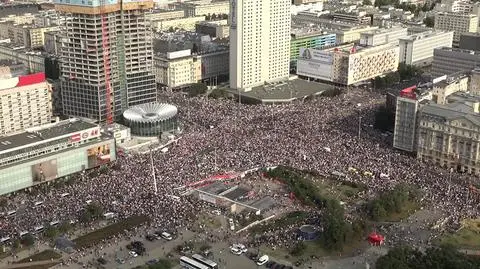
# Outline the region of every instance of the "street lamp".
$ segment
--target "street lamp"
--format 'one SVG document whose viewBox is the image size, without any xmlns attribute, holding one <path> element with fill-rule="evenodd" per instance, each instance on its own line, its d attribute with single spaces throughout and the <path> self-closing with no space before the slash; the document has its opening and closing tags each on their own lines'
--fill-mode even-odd
<svg viewBox="0 0 480 269">
<path fill-rule="evenodd" d="M 359 118 L 358 121 L 358 139 L 360 139 L 361 135 L 361 122 L 362 118 L 360 112 L 360 108 L 362 105 L 361 103 L 357 103 L 358 113 Z"/>
</svg>

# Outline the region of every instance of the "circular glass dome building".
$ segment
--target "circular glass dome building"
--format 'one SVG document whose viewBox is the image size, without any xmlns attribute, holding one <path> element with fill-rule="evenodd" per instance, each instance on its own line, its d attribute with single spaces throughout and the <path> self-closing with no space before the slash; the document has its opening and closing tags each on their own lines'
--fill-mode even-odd
<svg viewBox="0 0 480 269">
<path fill-rule="evenodd" d="M 140 136 L 158 136 L 165 132 L 170 132 L 175 130 L 177 126 L 177 116 L 178 110 L 176 106 L 163 103 L 148 103 L 131 107 L 124 112 L 123 115 L 126 125 L 130 127 L 132 134 Z"/>
</svg>

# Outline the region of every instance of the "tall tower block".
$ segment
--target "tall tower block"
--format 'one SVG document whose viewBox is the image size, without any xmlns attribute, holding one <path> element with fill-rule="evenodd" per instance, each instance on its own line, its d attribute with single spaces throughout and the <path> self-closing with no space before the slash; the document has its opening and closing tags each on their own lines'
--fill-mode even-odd
<svg viewBox="0 0 480 269">
<path fill-rule="evenodd" d="M 156 101 L 156 88 L 153 69 L 153 62 L 152 39 L 145 20 L 145 12 L 153 8 L 154 3 L 150 0 L 143 1 L 121 0 L 54 0 L 56 10 L 66 15 L 66 19 L 62 28 L 61 51 L 61 86 L 64 115 L 93 119 L 101 123 L 110 123 L 115 119 L 119 119 L 124 111 L 129 107 L 134 105 Z"/>
<path fill-rule="evenodd" d="M 263 85 L 267 82 L 271 82 L 287 80 L 289 76 L 291 17 L 290 10 L 292 0 L 230 0 L 230 87 L 236 89 L 241 89 L 247 91 L 254 87 Z"/>
</svg>

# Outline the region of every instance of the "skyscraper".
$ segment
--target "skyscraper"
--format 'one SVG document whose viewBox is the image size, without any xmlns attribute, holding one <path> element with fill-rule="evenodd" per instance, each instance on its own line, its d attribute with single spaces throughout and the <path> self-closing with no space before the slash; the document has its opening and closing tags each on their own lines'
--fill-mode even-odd
<svg viewBox="0 0 480 269">
<path fill-rule="evenodd" d="M 230 13 L 229 17 L 231 21 L 230 32 L 230 87 L 236 89 L 249 90 L 253 87 L 262 85 L 266 82 L 271 82 L 284 80 L 288 78 L 289 74 L 290 42 L 291 20 L 290 10 L 291 0 L 231 0 Z"/>
<path fill-rule="evenodd" d="M 70 116 L 88 118 L 108 123 L 115 119 L 120 117 L 129 106 L 156 101 L 156 87 L 153 72 L 153 57 L 151 36 L 145 21 L 145 11 L 153 7 L 153 1 L 119 0 L 55 0 L 56 10 L 65 14 L 66 18 L 61 41 L 61 86 L 64 114 Z"/>
</svg>

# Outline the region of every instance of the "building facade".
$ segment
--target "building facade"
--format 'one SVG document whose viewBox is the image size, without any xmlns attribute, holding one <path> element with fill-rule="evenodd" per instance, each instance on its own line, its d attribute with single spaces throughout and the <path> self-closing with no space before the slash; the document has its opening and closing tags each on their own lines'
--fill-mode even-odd
<svg viewBox="0 0 480 269">
<path fill-rule="evenodd" d="M 5 78 L 0 80 L 0 136 L 7 135 L 14 133 L 20 132 L 27 128 L 38 126 L 50 123 L 52 116 L 52 92 L 51 85 L 45 79 L 45 74 L 41 73 L 25 75 L 17 77 Z"/>
<path fill-rule="evenodd" d="M 451 12 L 440 12 L 435 15 L 434 24 L 434 29 L 449 31 L 454 31 L 453 42 L 454 45 L 457 46 L 460 40 L 460 36 L 465 33 L 472 33 L 477 32 L 478 24 L 478 16 L 471 14 L 457 13 Z"/>
<path fill-rule="evenodd" d="M 286 80 L 289 76 L 289 62 L 291 21 L 290 8 L 291 1 L 287 0 L 267 0 L 263 1 L 247 0 L 232 1 L 231 11 L 229 16 L 230 20 L 230 87 L 236 89 L 249 90 L 254 87 L 262 85 L 267 82 L 272 82 Z"/>
<path fill-rule="evenodd" d="M 480 51 L 480 33 L 465 33 L 461 35 L 459 44 L 459 48 L 462 49 L 478 51 Z"/>
<path fill-rule="evenodd" d="M 69 19 L 65 20 L 60 57 L 62 66 L 61 75 L 61 86 L 64 115 L 92 119 L 99 122 L 108 122 L 114 119 L 121 119 L 122 112 L 130 106 L 156 101 L 156 87 L 153 72 L 153 56 L 151 34 L 145 18 L 145 12 L 153 7 L 153 1 L 122 2 L 113 0 L 103 5 L 98 1 L 62 0 L 55 0 L 55 9 L 62 13 L 68 14 Z"/>
<path fill-rule="evenodd" d="M 229 35 L 229 30 L 228 21 L 226 20 L 220 20 L 216 21 L 207 21 L 197 22 L 195 26 L 195 32 L 202 34 L 205 34 L 210 36 L 213 38 L 227 38 Z"/>
<path fill-rule="evenodd" d="M 169 89 L 173 89 L 190 85 L 199 81 L 201 77 L 201 67 L 199 63 L 193 60 L 190 49 L 168 53 L 163 56 L 155 56 L 156 83 L 168 87 Z"/>
<path fill-rule="evenodd" d="M 44 53 L 38 52 L 34 52 L 30 50 L 22 48 L 17 45 L 11 44 L 5 43 L 7 44 L 0 44 L 0 58 L 10 60 L 21 62 L 28 70 L 31 73 L 45 72 L 45 59 L 46 57 Z"/>
<path fill-rule="evenodd" d="M 176 30 L 178 29 L 188 31 L 195 31 L 195 26 L 197 23 L 205 21 L 205 16 L 197 16 L 195 17 L 189 17 L 173 19 L 163 20 L 155 20 L 151 22 L 151 26 L 154 31 L 159 31 L 157 32 L 165 31 L 169 31 L 173 29 Z"/>
<path fill-rule="evenodd" d="M 17 45 L 21 45 L 27 48 L 42 48 L 45 43 L 44 35 L 46 32 L 58 30 L 58 26 L 48 27 L 43 27 L 27 24 L 15 24 L 11 22 L 0 23 L 0 39 L 10 39 L 10 42 Z"/>
<path fill-rule="evenodd" d="M 465 50 L 453 48 L 439 48 L 434 50 L 434 55 L 432 65 L 432 75 L 435 77 L 439 77 L 445 75 L 450 75 L 455 73 L 462 72 L 470 71 L 476 68 L 480 63 L 480 52 L 473 51 L 469 50 Z"/>
<path fill-rule="evenodd" d="M 328 33 L 321 31 L 306 31 L 302 29 L 297 31 L 292 30 L 291 36 L 290 49 L 290 68 L 295 70 L 297 61 L 299 54 L 300 48 L 317 48 L 319 49 L 336 45 L 336 35 L 332 33 Z"/>
<path fill-rule="evenodd" d="M 438 48 L 447 47 L 452 47 L 453 39 L 453 31 L 431 31 L 433 32 L 428 32 L 417 34 L 402 38 L 399 40 L 399 44 L 400 50 L 399 49 L 400 62 L 410 65 L 423 66 L 429 65 L 432 63 L 434 54 L 434 49 Z"/>
<path fill-rule="evenodd" d="M 0 195 L 6 194 L 27 188 L 91 168 L 113 161 L 116 157 L 115 144 L 113 137 L 102 134 L 99 126 L 76 119 L 69 120 L 28 129 L 22 133 L 0 138 Z"/>
<path fill-rule="evenodd" d="M 466 103 L 462 102 L 455 102 L 443 105 L 433 104 L 426 105 L 421 109 L 419 114 L 417 158 L 422 161 L 431 163 L 442 167 L 476 175 L 480 175 L 480 118 L 479 109 L 480 101 L 477 96 L 476 103 L 470 100 Z"/>
<path fill-rule="evenodd" d="M 336 47 L 323 50 L 309 49 L 301 49 L 299 57 L 297 61 L 297 75 L 320 80 L 327 81 L 343 85 L 349 85 L 361 82 L 391 72 L 396 71 L 398 67 L 399 51 L 397 44 L 390 43 L 390 44 L 372 47 L 362 47 L 351 44 Z"/>
<path fill-rule="evenodd" d="M 176 7 L 185 10 L 185 16 L 189 17 L 202 16 L 210 15 L 215 14 L 217 15 L 222 14 L 230 14 L 230 1 L 220 1 L 202 0 L 197 1 L 191 1 L 183 3 L 178 3 Z"/>
</svg>

